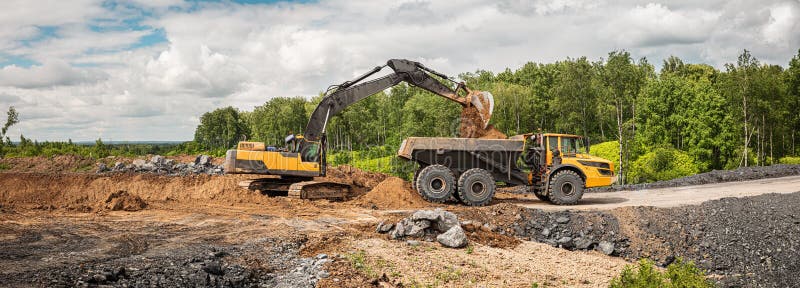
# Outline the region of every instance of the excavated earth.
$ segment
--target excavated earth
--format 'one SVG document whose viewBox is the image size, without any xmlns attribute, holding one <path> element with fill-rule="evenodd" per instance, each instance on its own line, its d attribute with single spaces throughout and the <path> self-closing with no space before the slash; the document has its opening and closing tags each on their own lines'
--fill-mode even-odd
<svg viewBox="0 0 800 288">
<path fill-rule="evenodd" d="M 135 287 L 170 286 L 263 287 L 402 287 L 414 286 L 604 287 L 624 266 L 640 258 L 650 258 L 663 267 L 678 257 L 693 261 L 723 287 L 799 287 L 796 275 L 800 272 L 800 192 L 713 200 L 697 205 L 662 208 L 640 206 L 591 211 L 530 209 L 514 203 L 521 201 L 536 201 L 524 195 L 499 191 L 497 200 L 485 207 L 466 207 L 456 203 L 432 204 L 425 201 L 402 179 L 342 166 L 329 169 L 328 179 L 352 183 L 358 190 L 351 200 L 342 202 L 296 200 L 283 197 L 270 197 L 239 188 L 237 182 L 251 178 L 244 175 L 166 175 L 132 171 L 94 174 L 95 160 L 72 156 L 0 159 L 6 170 L 0 172 L 0 282 L 7 286 L 57 287 L 92 286 Z M 469 241 L 467 248 L 451 249 L 423 240 L 394 240 L 375 231 L 378 222 L 395 223 L 417 210 L 443 208 L 458 215 Z M 750 177 L 734 169 L 718 179 L 735 180 Z M 183 156 L 178 162 L 194 162 L 195 156 Z M 134 159 L 103 159 L 107 162 L 129 162 Z M 783 169 L 770 175 L 788 175 Z"/>
</svg>

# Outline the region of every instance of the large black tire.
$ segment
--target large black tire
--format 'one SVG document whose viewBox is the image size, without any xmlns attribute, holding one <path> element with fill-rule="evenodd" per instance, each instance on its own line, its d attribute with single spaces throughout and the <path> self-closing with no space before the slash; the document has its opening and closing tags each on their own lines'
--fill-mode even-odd
<svg viewBox="0 0 800 288">
<path fill-rule="evenodd" d="M 455 177 L 452 172 L 448 167 L 441 165 L 430 165 L 421 170 L 416 180 L 416 187 L 421 196 L 427 201 L 435 203 L 443 203 L 451 198 L 456 188 Z"/>
<path fill-rule="evenodd" d="M 417 183 L 416 183 L 420 173 L 426 166 L 422 166 L 418 168 L 414 173 L 411 183 L 413 190 L 417 191 L 417 193 L 421 195 L 421 193 L 417 187 Z"/>
<path fill-rule="evenodd" d="M 463 173 L 459 178 L 458 185 L 458 198 L 463 203 L 470 206 L 483 206 L 489 204 L 495 194 L 496 184 L 491 174 L 486 170 L 478 168 L 472 168 Z"/>
<path fill-rule="evenodd" d="M 583 180 L 576 172 L 569 170 L 560 170 L 551 179 L 549 185 L 549 200 L 553 203 L 559 205 L 575 205 L 582 196 L 584 191 L 584 184 Z"/>
<path fill-rule="evenodd" d="M 548 202 L 550 201 L 549 196 L 543 194 L 542 192 L 538 191 L 534 191 L 533 193 L 538 199 L 542 201 Z"/>
</svg>

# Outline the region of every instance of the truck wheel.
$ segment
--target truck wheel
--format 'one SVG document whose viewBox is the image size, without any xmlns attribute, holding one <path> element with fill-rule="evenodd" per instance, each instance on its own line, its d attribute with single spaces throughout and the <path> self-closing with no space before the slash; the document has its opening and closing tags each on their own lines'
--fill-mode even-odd
<svg viewBox="0 0 800 288">
<path fill-rule="evenodd" d="M 583 180 L 576 172 L 569 170 L 563 170 L 556 173 L 550 181 L 549 194 L 549 198 L 552 203 L 559 205 L 572 205 L 576 204 L 583 194 L 584 186 Z"/>
<path fill-rule="evenodd" d="M 427 166 L 423 166 L 419 168 L 414 172 L 414 174 L 411 183 L 413 190 L 417 191 L 417 193 L 421 195 L 421 193 L 417 187 L 417 180 L 419 177 L 420 172 Z"/>
<path fill-rule="evenodd" d="M 533 193 L 538 199 L 542 201 L 548 202 L 550 201 L 549 196 L 545 195 L 540 191 L 534 191 Z"/>
<path fill-rule="evenodd" d="M 421 170 L 416 180 L 416 187 L 421 196 L 427 201 L 437 203 L 442 203 L 450 199 L 454 192 L 456 187 L 455 182 L 455 177 L 448 167 L 441 165 L 430 165 Z"/>
<path fill-rule="evenodd" d="M 471 206 L 483 206 L 487 204 L 492 200 L 496 187 L 494 179 L 488 171 L 478 168 L 472 168 L 463 173 L 459 178 L 458 197 L 464 204 Z"/>
</svg>

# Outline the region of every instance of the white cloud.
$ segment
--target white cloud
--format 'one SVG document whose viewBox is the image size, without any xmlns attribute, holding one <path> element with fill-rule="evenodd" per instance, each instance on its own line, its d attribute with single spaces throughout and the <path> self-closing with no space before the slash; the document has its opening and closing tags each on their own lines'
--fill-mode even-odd
<svg viewBox="0 0 800 288">
<path fill-rule="evenodd" d="M 0 68 L 0 86 L 9 86 L 21 88 L 50 88 L 54 86 L 66 86 L 101 81 L 109 76 L 103 72 L 95 70 L 74 68 L 65 62 L 56 60 L 40 66 L 33 66 L 29 68 L 24 68 L 13 65 Z"/>
<path fill-rule="evenodd" d="M 408 58 L 450 75 L 482 69 L 501 71 L 508 67 L 514 69 L 529 61 L 550 62 L 583 55 L 595 60 L 616 49 L 628 49 L 636 58 L 645 56 L 655 65 L 671 54 L 690 62 L 704 62 L 720 67 L 746 48 L 764 62 L 785 65 L 800 45 L 799 9 L 796 1 L 777 0 L 764 2 L 726 1 L 672 1 L 668 2 L 556 0 L 547 1 L 485 0 L 451 1 L 355 1 L 335 0 L 306 3 L 279 3 L 267 5 L 238 5 L 227 1 L 188 3 L 176 0 L 150 1 L 133 0 L 111 8 L 95 0 L 46 2 L 0 1 L 0 58 L 23 56 L 43 64 L 26 68 L 14 66 L 0 67 L 0 104 L 18 106 L 23 120 L 12 132 L 40 139 L 87 140 L 98 138 L 124 140 L 191 139 L 199 115 L 216 107 L 233 106 L 248 110 L 274 96 L 313 96 L 330 85 L 349 80 L 392 58 Z M 164 32 L 168 42 L 132 50 L 141 38 L 157 30 Z M 55 36 L 28 43 L 21 41 L 41 36 L 41 26 L 56 26 Z M 124 19 L 140 19 L 139 29 L 126 29 Z M 90 29 L 89 24 L 112 29 Z"/>
<path fill-rule="evenodd" d="M 624 47 L 659 46 L 674 44 L 687 44 L 700 43 L 708 39 L 709 35 L 714 32 L 720 18 L 721 12 L 698 9 L 674 11 L 662 4 L 650 3 L 643 6 L 637 6 L 612 22 L 611 26 L 607 33 L 617 39 L 618 43 Z"/>
<path fill-rule="evenodd" d="M 800 17 L 797 3 L 782 3 L 769 8 L 770 19 L 768 24 L 763 27 L 763 34 L 765 39 L 769 44 L 785 45 L 790 44 L 786 41 L 796 39 L 800 34 Z"/>
</svg>

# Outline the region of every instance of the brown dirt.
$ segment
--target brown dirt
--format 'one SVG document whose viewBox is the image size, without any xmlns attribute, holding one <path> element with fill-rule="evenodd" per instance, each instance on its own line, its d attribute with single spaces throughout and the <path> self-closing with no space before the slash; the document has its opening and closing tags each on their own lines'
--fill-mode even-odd
<svg viewBox="0 0 800 288">
<path fill-rule="evenodd" d="M 484 128 L 483 127 L 479 111 L 473 106 L 468 106 L 463 109 L 461 115 L 461 124 L 459 130 L 459 136 L 463 138 L 501 139 L 507 139 L 507 136 L 495 128 L 491 124 Z"/>
<path fill-rule="evenodd" d="M 327 267 L 333 270 L 332 276 L 320 282 L 319 287 L 368 287 L 372 286 L 385 287 L 606 287 L 613 276 L 619 273 L 627 262 L 622 259 L 606 256 L 596 252 L 571 252 L 544 244 L 527 241 L 511 249 L 491 247 L 474 243 L 472 249 L 455 249 L 443 248 L 437 243 L 421 242 L 419 246 L 410 246 L 404 242 L 373 238 L 354 241 L 352 245 L 354 249 L 351 253 L 363 253 L 363 263 L 357 269 L 352 261 L 342 259 Z M 360 285 L 351 282 L 351 278 L 361 280 Z"/>
<path fill-rule="evenodd" d="M 34 157 L 20 157 L 4 158 L 0 159 L 0 166 L 4 166 L 9 167 L 3 172 L 50 172 L 54 173 L 63 172 L 72 172 L 93 171 L 95 168 L 95 162 L 94 158 L 72 155 L 57 155 L 59 156 L 49 157 L 40 156 Z"/>
<path fill-rule="evenodd" d="M 139 197 L 134 195 L 129 194 L 128 192 L 123 190 L 118 191 L 110 194 L 104 203 L 106 203 L 105 208 L 109 210 L 116 211 L 138 211 L 147 208 L 147 203 Z"/>
<path fill-rule="evenodd" d="M 434 204 L 426 201 L 415 191 L 411 187 L 410 183 L 398 177 L 388 177 L 377 185 L 369 192 L 361 196 L 354 200 L 355 203 L 363 207 L 375 207 L 379 209 L 399 209 L 418 208 L 434 206 Z"/>
<path fill-rule="evenodd" d="M 353 185 L 354 193 L 356 195 L 362 195 L 371 190 L 388 177 L 388 175 L 375 172 L 366 171 L 347 165 L 342 165 L 334 167 L 327 167 L 326 177 L 318 178 L 318 180 L 331 181 L 349 184 Z"/>
</svg>

